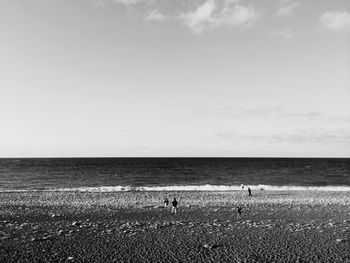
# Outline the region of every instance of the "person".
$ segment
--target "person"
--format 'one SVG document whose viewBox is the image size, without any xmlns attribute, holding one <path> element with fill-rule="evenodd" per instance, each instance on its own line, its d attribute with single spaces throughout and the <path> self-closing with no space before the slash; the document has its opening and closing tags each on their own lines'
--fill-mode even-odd
<svg viewBox="0 0 350 263">
<path fill-rule="evenodd" d="M 177 207 L 178 203 L 175 197 L 174 200 L 172 202 L 172 212 L 171 210 L 172 214 L 174 212 L 176 215 L 177 211 Z"/>
<path fill-rule="evenodd" d="M 237 206 L 237 219 L 240 219 L 241 217 L 242 211 L 242 207 Z"/>
<path fill-rule="evenodd" d="M 251 196 L 252 196 L 251 190 L 252 189 L 248 188 L 248 195 Z"/>
<path fill-rule="evenodd" d="M 244 189 L 244 184 L 241 184 L 241 187 L 243 191 Z"/>
<path fill-rule="evenodd" d="M 167 197 L 165 197 L 164 204 L 165 207 L 168 207 L 169 203 L 169 201 Z"/>
</svg>

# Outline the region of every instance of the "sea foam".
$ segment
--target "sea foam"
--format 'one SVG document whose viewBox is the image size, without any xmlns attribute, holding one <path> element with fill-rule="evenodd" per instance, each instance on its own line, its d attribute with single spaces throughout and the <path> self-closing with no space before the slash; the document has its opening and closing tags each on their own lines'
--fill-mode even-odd
<svg viewBox="0 0 350 263">
<path fill-rule="evenodd" d="M 223 191 L 245 191 L 249 188 L 253 191 L 350 191 L 350 186 L 292 186 L 286 185 L 282 186 L 270 185 L 245 185 L 243 189 L 241 185 L 211 185 L 208 184 L 204 185 L 183 185 L 161 186 L 146 186 L 142 187 L 126 186 L 112 186 L 90 187 L 65 188 L 53 189 L 49 191 L 69 191 L 92 192 L 120 192 L 127 191 L 125 192 L 138 191 L 210 191 L 214 192 Z"/>
</svg>

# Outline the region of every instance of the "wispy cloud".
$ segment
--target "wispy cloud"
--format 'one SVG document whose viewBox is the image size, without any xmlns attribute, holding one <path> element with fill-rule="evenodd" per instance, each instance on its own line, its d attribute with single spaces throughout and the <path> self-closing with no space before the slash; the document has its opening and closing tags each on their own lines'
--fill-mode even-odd
<svg viewBox="0 0 350 263">
<path fill-rule="evenodd" d="M 333 30 L 337 32 L 350 32 L 350 13 L 346 11 L 331 11 L 324 13 L 320 18 L 320 24 L 322 28 L 329 30 Z"/>
<path fill-rule="evenodd" d="M 157 1 L 155 0 L 112 0 L 112 2 L 119 3 L 125 5 L 133 5 L 142 3 L 149 4 L 153 4 Z"/>
<path fill-rule="evenodd" d="M 260 13 L 251 5 L 247 6 L 242 5 L 237 3 L 237 1 L 229 0 L 226 1 L 223 6 L 218 6 L 215 0 L 208 0 L 199 6 L 194 11 L 182 14 L 177 17 L 187 26 L 196 33 L 200 33 L 205 30 L 209 30 L 215 28 L 223 26 L 242 26 L 246 27 L 251 25 L 260 17 Z"/>
<path fill-rule="evenodd" d="M 327 122 L 343 122 L 347 123 L 350 122 L 350 114 L 336 115 L 326 114 L 321 112 L 315 111 L 301 111 L 289 110 L 286 108 L 279 106 L 272 106 L 270 107 L 251 107 L 253 108 L 245 107 L 225 107 L 213 109 L 211 108 L 207 108 L 196 112 L 196 116 L 202 116 L 213 115 L 226 117 L 231 118 L 280 118 L 287 119 L 285 118 L 296 119 L 302 119 L 310 121 Z"/>
<path fill-rule="evenodd" d="M 148 13 L 145 17 L 146 20 L 161 21 L 166 20 L 167 18 L 166 16 L 159 12 L 159 11 L 155 9 L 156 10 L 152 10 L 149 14 Z"/>
<path fill-rule="evenodd" d="M 261 136 L 256 136 L 256 139 L 266 139 L 270 142 L 279 143 L 287 142 L 298 143 L 306 143 L 321 144 L 328 143 L 326 144 L 343 143 L 350 143 L 350 133 L 343 131 L 336 131 L 319 129 L 317 130 L 296 130 L 289 133 L 283 134 L 271 134 L 265 137 Z"/>
<path fill-rule="evenodd" d="M 240 134 L 236 132 L 225 132 L 217 133 L 216 136 L 221 139 L 230 140 L 247 139 L 245 140 L 261 141 L 269 143 L 298 143 L 327 144 L 350 144 L 350 132 L 345 130 L 306 129 L 302 130 L 294 130 L 287 132 L 282 133 L 250 134 Z"/>
<path fill-rule="evenodd" d="M 291 30 L 287 28 L 288 29 L 276 30 L 272 31 L 269 36 L 282 38 L 289 39 L 293 37 L 293 34 Z"/>
<path fill-rule="evenodd" d="M 233 107 L 226 107 L 222 108 L 219 108 L 214 111 L 216 115 L 219 115 L 231 117 L 245 117 L 252 116 L 250 117 L 268 116 L 272 116 L 278 114 L 280 114 L 282 110 L 280 107 L 263 107 L 253 108 Z"/>
<path fill-rule="evenodd" d="M 279 16 L 287 16 L 293 14 L 296 9 L 300 6 L 300 3 L 298 2 L 292 2 L 294 3 L 290 3 L 279 8 L 276 14 Z"/>
</svg>

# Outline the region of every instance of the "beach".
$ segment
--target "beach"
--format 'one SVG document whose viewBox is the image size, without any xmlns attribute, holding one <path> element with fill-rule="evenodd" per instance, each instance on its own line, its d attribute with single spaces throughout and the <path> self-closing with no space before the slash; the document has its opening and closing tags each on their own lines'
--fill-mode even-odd
<svg viewBox="0 0 350 263">
<path fill-rule="evenodd" d="M 253 196 L 249 197 L 246 191 L 215 192 L 205 191 L 192 192 L 188 191 L 170 192 L 92 192 L 26 191 L 22 192 L 0 192 L 0 262 L 350 262 L 350 192 L 314 191 L 253 191 Z M 179 205 L 177 215 L 171 213 L 171 202 L 174 197 L 178 199 Z M 237 219 L 237 206 L 242 207 L 242 217 Z M 163 202 L 165 195 L 170 201 L 169 207 L 165 208 Z"/>
</svg>

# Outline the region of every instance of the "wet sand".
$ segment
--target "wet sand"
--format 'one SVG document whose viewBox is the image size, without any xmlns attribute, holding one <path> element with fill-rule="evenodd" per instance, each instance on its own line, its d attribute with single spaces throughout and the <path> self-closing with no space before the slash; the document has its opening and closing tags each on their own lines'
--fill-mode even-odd
<svg viewBox="0 0 350 263">
<path fill-rule="evenodd" d="M 350 262 L 350 192 L 287 192 L 255 191 L 252 197 L 248 197 L 246 191 L 232 192 L 131 192 L 109 193 L 53 192 L 34 192 L 0 193 L 0 262 Z M 179 201 L 178 215 L 170 214 L 170 208 L 164 208 L 162 201 L 165 195 L 171 200 L 176 196 Z M 237 204 L 243 208 L 242 218 L 237 219 L 236 214 Z"/>
</svg>

